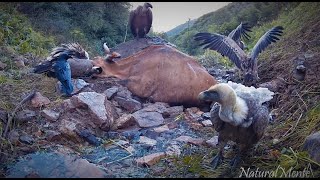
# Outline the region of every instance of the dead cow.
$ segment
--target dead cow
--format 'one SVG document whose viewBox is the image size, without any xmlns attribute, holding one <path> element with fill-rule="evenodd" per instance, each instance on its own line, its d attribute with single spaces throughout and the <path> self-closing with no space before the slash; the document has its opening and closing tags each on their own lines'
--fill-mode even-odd
<svg viewBox="0 0 320 180">
<path fill-rule="evenodd" d="M 153 101 L 165 102 L 173 104 L 200 105 L 200 102 L 197 97 L 200 92 L 207 89 L 216 83 L 216 80 L 193 58 L 166 44 L 161 44 L 159 45 L 150 45 L 135 53 L 129 55 L 117 61 L 113 61 L 107 60 L 103 57 L 95 57 L 92 62 L 95 69 L 99 68 L 100 74 L 96 74 L 93 76 L 102 77 L 115 77 L 126 81 L 126 85 L 131 92 L 136 95 L 143 98 L 148 98 Z"/>
</svg>

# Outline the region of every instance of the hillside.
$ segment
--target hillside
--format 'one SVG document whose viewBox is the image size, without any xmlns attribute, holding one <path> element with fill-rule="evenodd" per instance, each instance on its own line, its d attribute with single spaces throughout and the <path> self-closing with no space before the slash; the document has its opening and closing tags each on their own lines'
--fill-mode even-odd
<svg viewBox="0 0 320 180">
<path fill-rule="evenodd" d="M 47 57 L 52 48 L 71 39 L 82 44 L 92 57 L 102 54 L 101 44 L 106 40 L 112 49 L 124 41 L 129 5 L 125 3 L 108 2 L 96 4 L 88 2 L 84 3 L 63 2 L 57 3 L 23 3 L 0 3 L 0 134 L 3 135 L 8 126 L 8 138 L 0 136 L 0 172 L 0 177 L 97 177 L 112 178 L 145 177 L 194 178 L 239 177 L 242 168 L 230 171 L 229 163 L 235 152 L 233 143 L 227 143 L 224 162 L 217 169 L 213 169 L 210 163 L 213 157 L 218 153 L 217 142 L 218 135 L 209 119 L 208 109 L 148 101 L 132 94 L 125 85 L 127 82 L 113 77 L 103 78 L 82 77 L 82 82 L 79 93 L 70 98 L 61 96 L 56 88 L 58 80 L 44 75 L 31 73 L 32 68 Z M 256 172 L 273 172 L 273 176 L 281 177 L 281 172 L 274 172 L 279 166 L 287 171 L 298 172 L 313 170 L 309 177 L 320 178 L 319 148 L 315 148 L 313 155 L 304 148 L 307 136 L 319 134 L 320 128 L 320 2 L 234 2 L 214 12 L 206 14 L 195 20 L 189 30 L 181 25 L 171 30 L 169 41 L 176 45 L 179 50 L 197 59 L 200 64 L 221 83 L 230 80 L 241 83 L 238 71 L 230 60 L 211 50 L 203 50 L 193 39 L 194 34 L 201 32 L 228 34 L 241 22 L 248 22 L 252 27 L 251 38 L 245 42 L 250 51 L 261 36 L 272 27 L 280 25 L 284 27 L 284 32 L 279 41 L 270 45 L 258 57 L 259 86 L 266 83 L 274 87 L 275 95 L 268 105 L 272 118 L 262 139 L 243 157 L 241 167 Z M 35 91 L 40 92 L 43 97 L 38 99 L 44 106 L 30 101 L 21 104 L 22 100 Z M 304 78 L 300 80 L 295 70 L 302 64 L 306 69 Z M 116 122 L 110 129 L 105 127 L 105 119 Z M 319 143 L 320 136 L 313 138 Z M 135 49 L 124 49 L 129 53 Z M 132 39 L 129 32 L 127 40 Z M 166 34 L 159 34 L 165 37 L 170 35 Z M 161 39 L 155 39 L 159 44 Z M 176 68 L 170 65 L 166 68 Z M 13 122 L 8 123 L 11 117 Z"/>
<path fill-rule="evenodd" d="M 196 20 L 197 19 L 193 19 L 192 21 L 191 19 L 189 23 L 187 20 L 187 22 L 177 26 L 177 27 L 174 28 L 166 32 L 166 33 L 169 38 L 173 36 L 177 35 L 182 31 L 187 28 L 188 28 L 188 22 L 189 24 L 189 28 L 193 26 L 193 25 Z"/>
</svg>

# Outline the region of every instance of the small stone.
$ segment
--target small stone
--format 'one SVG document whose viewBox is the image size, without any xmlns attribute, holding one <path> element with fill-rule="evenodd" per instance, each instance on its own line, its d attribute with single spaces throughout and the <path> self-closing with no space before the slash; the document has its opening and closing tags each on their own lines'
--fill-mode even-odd
<svg viewBox="0 0 320 180">
<path fill-rule="evenodd" d="M 49 141 L 57 141 L 61 140 L 61 133 L 60 133 L 56 131 L 51 130 L 47 130 L 45 131 L 46 135 L 46 139 Z"/>
<path fill-rule="evenodd" d="M 156 153 L 152 154 L 136 159 L 136 163 L 140 166 L 145 166 L 143 165 L 151 166 L 157 163 L 160 159 L 165 157 L 165 153 L 163 152 L 159 152 L 161 153 Z"/>
<path fill-rule="evenodd" d="M 308 136 L 307 137 L 303 145 L 303 150 L 307 151 L 311 158 L 315 161 L 319 163 L 320 163 L 320 132 L 317 132 Z"/>
<path fill-rule="evenodd" d="M 33 138 L 27 135 L 24 135 L 20 136 L 19 140 L 23 143 L 31 145 L 32 143 L 33 145 L 34 139 Z"/>
<path fill-rule="evenodd" d="M 134 118 L 131 114 L 123 114 L 121 117 L 116 120 L 115 121 L 111 129 L 113 130 L 126 128 L 132 126 L 133 126 L 137 123 L 136 122 Z"/>
<path fill-rule="evenodd" d="M 160 133 L 164 132 L 169 130 L 169 129 L 168 125 L 162 125 L 164 126 L 157 127 L 153 129 L 155 132 Z"/>
<path fill-rule="evenodd" d="M 42 110 L 41 115 L 48 120 L 52 122 L 53 122 L 57 121 L 60 115 L 60 113 L 58 112 L 56 112 L 52 110 L 44 109 L 46 110 Z"/>
<path fill-rule="evenodd" d="M 166 154 L 172 156 L 180 156 L 181 152 L 180 147 L 178 145 L 174 144 L 169 146 L 168 146 L 166 150 Z"/>
<path fill-rule="evenodd" d="M 113 87 L 112 87 L 104 91 L 104 93 L 106 96 L 108 100 L 112 99 L 114 95 L 118 92 L 119 88 L 115 86 Z"/>
<path fill-rule="evenodd" d="M 279 141 L 279 139 L 273 139 L 272 141 L 273 145 L 277 144 Z"/>
<path fill-rule="evenodd" d="M 211 121 L 212 120 L 205 120 L 201 122 L 205 127 L 209 127 L 213 125 Z"/>
<path fill-rule="evenodd" d="M 210 139 L 206 141 L 206 144 L 212 147 L 217 147 L 218 143 L 218 136 L 215 136 Z"/>
<path fill-rule="evenodd" d="M 16 122 L 23 123 L 24 123 L 32 120 L 36 118 L 36 114 L 35 111 L 27 110 L 21 110 L 23 111 L 19 111 L 16 116 L 15 119 L 18 121 Z"/>
<path fill-rule="evenodd" d="M 133 114 L 134 117 L 140 128 L 141 127 L 152 127 L 160 125 L 164 123 L 164 119 L 162 115 L 160 113 L 156 112 L 147 112 L 142 109 L 134 113 Z"/>
<path fill-rule="evenodd" d="M 40 92 L 36 92 L 34 96 L 31 100 L 31 103 L 32 107 L 38 108 L 50 104 L 50 100 L 46 97 L 42 96 Z"/>
<path fill-rule="evenodd" d="M 130 112 L 128 113 L 132 113 L 136 111 L 141 109 L 142 107 L 141 103 L 138 101 L 131 98 L 127 98 L 127 99 L 125 98 L 116 96 L 114 99 L 114 100 L 118 102 L 119 105 L 128 111 Z"/>
<path fill-rule="evenodd" d="M 149 138 L 145 136 L 140 136 L 140 138 L 138 142 L 142 144 L 145 144 L 151 146 L 155 146 L 157 143 L 157 141 L 153 139 Z"/>
<path fill-rule="evenodd" d="M 193 138 L 189 136 L 181 136 L 177 138 L 174 140 L 178 141 L 190 143 L 196 145 L 202 145 L 204 142 L 204 140 L 200 138 Z"/>
</svg>

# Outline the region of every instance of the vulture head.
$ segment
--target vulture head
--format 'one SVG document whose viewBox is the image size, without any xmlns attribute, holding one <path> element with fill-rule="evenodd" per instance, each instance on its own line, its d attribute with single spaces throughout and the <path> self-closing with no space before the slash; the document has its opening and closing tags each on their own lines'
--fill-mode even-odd
<svg viewBox="0 0 320 180">
<path fill-rule="evenodd" d="M 198 95 L 198 98 L 203 101 L 212 102 L 217 102 L 219 103 L 221 108 L 220 107 L 219 115 L 220 119 L 231 124 L 235 126 L 237 126 L 241 124 L 245 126 L 251 125 L 244 122 L 247 117 L 248 111 L 248 107 L 246 103 L 242 98 L 238 97 L 232 87 L 231 87 L 226 83 L 220 83 L 211 87 L 207 90 L 202 92 Z"/>
<path fill-rule="evenodd" d="M 153 8 L 153 6 L 149 3 L 144 3 L 144 7 L 146 8 L 150 8 L 148 7 Z"/>
<path fill-rule="evenodd" d="M 196 41 L 203 41 L 200 45 L 205 49 L 210 48 L 208 49 L 214 50 L 229 58 L 241 71 L 243 71 L 244 76 L 243 80 L 245 81 L 242 83 L 248 86 L 254 85 L 259 79 L 258 75 L 257 62 L 257 58 L 260 53 L 264 50 L 271 44 L 279 40 L 278 36 L 281 36 L 284 28 L 282 26 L 278 26 L 274 27 L 269 30 L 262 36 L 260 38 L 253 48 L 250 54 L 246 54 L 243 50 L 244 49 L 239 46 L 239 42 L 234 40 L 238 38 L 231 38 L 234 37 L 240 37 L 245 31 L 243 27 L 238 28 L 237 27 L 238 31 L 233 31 L 230 36 L 226 36 L 216 33 L 198 33 L 194 36 Z"/>
</svg>

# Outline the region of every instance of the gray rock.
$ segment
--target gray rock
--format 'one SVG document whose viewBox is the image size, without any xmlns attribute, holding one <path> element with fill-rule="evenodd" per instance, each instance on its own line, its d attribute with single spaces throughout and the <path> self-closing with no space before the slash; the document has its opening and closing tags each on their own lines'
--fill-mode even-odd
<svg viewBox="0 0 320 180">
<path fill-rule="evenodd" d="M 57 121 L 60 115 L 60 113 L 58 112 L 52 111 L 54 110 L 45 109 L 43 111 L 42 109 L 41 115 L 48 120 L 53 122 Z"/>
<path fill-rule="evenodd" d="M 132 94 L 126 87 L 123 87 L 119 88 L 119 89 L 116 96 L 119 97 L 131 99 L 132 98 Z"/>
<path fill-rule="evenodd" d="M 131 98 L 126 98 L 117 96 L 113 99 L 118 102 L 119 105 L 131 113 L 141 109 L 142 107 L 141 103 L 138 101 Z"/>
<path fill-rule="evenodd" d="M 27 135 L 24 135 L 20 136 L 19 140 L 23 143 L 31 145 L 32 143 L 33 145 L 34 139 L 33 138 Z"/>
<path fill-rule="evenodd" d="M 71 97 L 70 99 L 73 105 L 77 108 L 83 109 L 87 109 L 89 112 L 90 117 L 86 117 L 86 119 L 90 119 L 92 121 L 88 122 L 87 122 L 83 120 L 77 120 L 82 124 L 90 124 L 96 126 L 92 128 L 100 127 L 103 130 L 109 130 L 109 129 L 113 123 L 115 110 L 112 106 L 112 104 L 106 99 L 105 95 L 99 93 L 93 92 L 83 92 Z"/>
<path fill-rule="evenodd" d="M 126 128 L 132 126 L 136 124 L 136 122 L 134 118 L 131 114 L 123 114 L 121 117 L 116 120 L 115 121 L 111 129 L 112 130 L 121 129 Z"/>
<path fill-rule="evenodd" d="M 316 133 L 309 135 L 306 139 L 303 146 L 303 149 L 308 152 L 311 158 L 315 161 L 319 163 L 320 163 L 320 132 L 316 132 Z"/>
<path fill-rule="evenodd" d="M 212 147 L 217 147 L 218 143 L 218 136 L 215 136 L 210 139 L 206 141 L 206 144 Z"/>
<path fill-rule="evenodd" d="M 76 156 L 65 155 L 58 153 L 35 153 L 27 155 L 27 158 L 22 159 L 9 169 L 7 177 L 10 178 L 23 178 L 30 174 L 30 173 L 35 172 L 42 178 L 106 178 L 107 174 L 101 169 L 94 164 L 89 162 L 85 159 L 80 159 Z"/>
<path fill-rule="evenodd" d="M 140 136 L 140 138 L 138 142 L 142 144 L 145 144 L 151 146 L 155 146 L 157 143 L 157 141 L 153 139 L 149 138 L 145 136 Z"/>
<path fill-rule="evenodd" d="M 166 103 L 160 102 L 155 102 L 157 103 L 149 104 L 145 107 L 144 108 L 143 107 L 144 111 L 153 112 L 157 112 L 161 114 L 166 117 L 169 117 L 170 115 L 167 109 L 170 106 Z"/>
<path fill-rule="evenodd" d="M 201 122 L 203 125 L 203 126 L 208 127 L 209 127 L 213 125 L 211 121 L 212 120 L 205 120 Z"/>
<path fill-rule="evenodd" d="M 40 92 L 36 92 L 32 99 L 31 98 L 31 103 L 32 107 L 38 108 L 50 104 L 50 100 L 46 97 L 43 96 Z"/>
<path fill-rule="evenodd" d="M 47 130 L 45 131 L 46 135 L 46 139 L 49 141 L 57 141 L 61 140 L 61 133 L 56 131 L 51 130 Z"/>
<path fill-rule="evenodd" d="M 104 93 L 106 96 L 108 100 L 112 99 L 113 96 L 118 92 L 119 88 L 115 86 L 110 88 L 105 91 L 104 92 Z"/>
<path fill-rule="evenodd" d="M 18 121 L 16 122 L 22 123 L 26 123 L 24 122 L 30 121 L 36 118 L 36 113 L 35 111 L 27 110 L 23 110 L 21 111 L 20 111 L 16 114 L 15 119 Z"/>
<path fill-rule="evenodd" d="M 181 112 L 182 114 L 184 109 L 183 106 L 172 106 L 174 107 L 169 107 L 168 106 L 167 111 L 170 115 L 170 117 L 175 117 L 181 114 Z"/>
<path fill-rule="evenodd" d="M 72 84 L 74 89 L 72 93 L 73 95 L 73 93 L 77 93 L 90 84 L 86 82 L 82 79 L 72 79 Z M 62 85 L 60 81 L 58 81 L 56 87 L 57 92 L 62 93 L 61 90 L 61 85 Z"/>
<path fill-rule="evenodd" d="M 140 128 L 141 127 L 152 127 L 162 125 L 164 123 L 164 119 L 162 115 L 160 113 L 156 112 L 147 112 L 142 109 L 134 113 L 133 114 L 134 117 Z"/>
<path fill-rule="evenodd" d="M 13 130 L 9 132 L 8 136 L 8 140 L 13 144 L 18 144 L 19 142 L 19 136 L 20 136 L 18 132 L 15 130 Z"/>
</svg>

